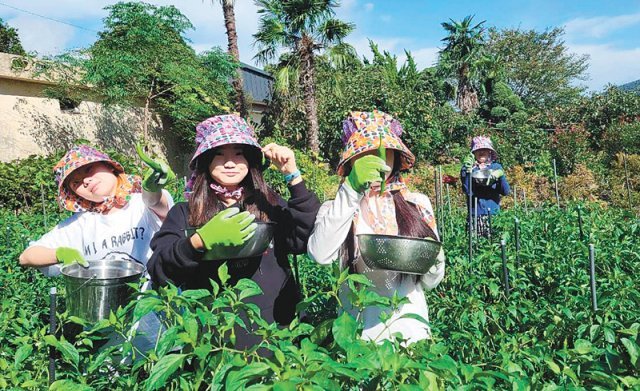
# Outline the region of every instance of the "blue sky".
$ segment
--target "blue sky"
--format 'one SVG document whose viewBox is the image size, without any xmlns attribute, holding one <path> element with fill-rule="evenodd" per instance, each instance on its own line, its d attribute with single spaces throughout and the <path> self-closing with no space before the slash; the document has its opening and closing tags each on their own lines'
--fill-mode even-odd
<svg viewBox="0 0 640 391">
<path fill-rule="evenodd" d="M 577 0 L 535 1 L 513 0 L 474 1 L 468 0 L 451 1 L 419 0 L 342 0 L 342 6 L 337 10 L 338 18 L 356 23 L 356 31 L 347 39 L 361 55 L 369 56 L 368 40 L 373 39 L 382 48 L 404 59 L 404 49 L 410 50 L 420 66 L 425 67 L 434 63 L 444 33 L 440 23 L 450 19 L 459 20 L 472 13 L 477 21 L 485 20 L 488 26 L 543 30 L 554 26 L 564 26 L 566 30 L 565 41 L 571 52 L 590 55 L 589 80 L 582 83 L 592 90 L 599 90 L 608 83 L 619 84 L 640 79 L 640 0 L 615 0 L 611 1 Z M 101 19 L 107 14 L 102 8 L 116 1 L 108 0 L 0 0 L 0 17 L 18 29 L 25 49 L 45 54 L 55 54 L 70 48 L 89 46 L 96 38 L 96 32 L 102 29 Z M 175 1 L 151 0 L 147 2 L 159 5 L 174 4 L 192 21 L 196 29 L 187 34 L 197 52 L 215 46 L 227 47 L 221 8 L 217 0 L 189 0 Z M 254 52 L 252 35 L 257 29 L 258 16 L 253 0 L 236 0 L 236 13 L 241 59 L 251 65 Z M 51 19 L 43 18 L 32 14 L 38 14 Z"/>
</svg>

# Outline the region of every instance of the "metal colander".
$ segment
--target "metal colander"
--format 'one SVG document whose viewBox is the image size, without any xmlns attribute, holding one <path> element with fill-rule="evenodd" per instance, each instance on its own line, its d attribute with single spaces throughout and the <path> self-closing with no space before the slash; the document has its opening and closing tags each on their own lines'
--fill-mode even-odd
<svg viewBox="0 0 640 391">
<path fill-rule="evenodd" d="M 435 264 L 443 243 L 434 240 L 409 237 L 377 234 L 361 234 L 357 235 L 361 256 L 368 267 L 375 269 L 381 269 L 413 274 L 426 274 Z"/>
<path fill-rule="evenodd" d="M 219 246 L 207 252 L 203 255 L 203 260 L 222 260 L 243 259 L 250 258 L 262 255 L 269 247 L 274 235 L 276 223 L 272 222 L 255 222 L 257 227 L 254 235 L 243 244 L 239 246 Z M 186 228 L 184 234 L 188 237 L 192 235 L 196 232 L 196 228 Z"/>
<path fill-rule="evenodd" d="M 493 185 L 496 181 L 491 175 L 493 171 L 492 169 L 482 169 L 480 170 L 473 171 L 472 175 L 473 185 L 478 186 L 489 186 Z"/>
</svg>

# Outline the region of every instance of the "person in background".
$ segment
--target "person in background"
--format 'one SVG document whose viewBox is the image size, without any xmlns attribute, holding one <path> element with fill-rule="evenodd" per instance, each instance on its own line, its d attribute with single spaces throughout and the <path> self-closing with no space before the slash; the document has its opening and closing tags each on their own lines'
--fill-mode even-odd
<svg viewBox="0 0 640 391">
<path fill-rule="evenodd" d="M 467 203 L 471 189 L 472 195 L 471 203 L 472 207 L 470 213 L 477 216 L 477 226 L 478 234 L 488 238 L 491 234 L 488 222 L 489 218 L 489 214 L 494 215 L 499 213 L 500 209 L 500 203 L 502 196 L 510 195 L 510 187 L 501 164 L 497 162 L 498 155 L 490 139 L 485 136 L 477 136 L 472 139 L 471 146 L 471 151 L 468 156 L 463 159 L 460 175 L 463 191 L 467 196 Z M 470 176 L 476 171 L 486 169 L 491 170 L 490 176 L 486 182 L 482 183 L 472 183 L 469 189 Z M 475 208 L 477 198 L 477 213 Z"/>
<path fill-rule="evenodd" d="M 342 139 L 344 148 L 337 170 L 338 174 L 344 178 L 335 199 L 324 203 L 320 209 L 308 246 L 308 255 L 320 264 L 327 265 L 337 260 L 342 268 L 365 275 L 373 284 L 373 290 L 380 295 L 391 298 L 395 295 L 407 298 L 408 302 L 400 306 L 397 311 L 373 306 L 365 308 L 361 316 L 364 328 L 361 338 L 378 342 L 391 339 L 399 333 L 404 342 L 413 343 L 431 337 L 429 325 L 408 315 L 416 315 L 428 322 L 429 312 L 424 291 L 435 288 L 444 277 L 445 265 L 444 251 L 440 251 L 436 263 L 426 274 L 417 276 L 393 271 L 369 268 L 364 262 L 359 252 L 356 235 L 372 233 L 438 239 L 436 223 L 430 200 L 426 195 L 410 191 L 402 179 L 402 173 L 413 166 L 416 158 L 401 140 L 402 128 L 399 122 L 386 113 L 375 111 L 371 112 L 352 112 L 344 122 Z M 347 311 L 356 319 L 359 311 L 350 303 L 344 289 L 342 301 Z M 386 311 L 386 322 L 380 319 Z M 383 159 L 380 146 L 385 149 Z M 385 183 L 381 193 L 382 177 Z"/>
</svg>

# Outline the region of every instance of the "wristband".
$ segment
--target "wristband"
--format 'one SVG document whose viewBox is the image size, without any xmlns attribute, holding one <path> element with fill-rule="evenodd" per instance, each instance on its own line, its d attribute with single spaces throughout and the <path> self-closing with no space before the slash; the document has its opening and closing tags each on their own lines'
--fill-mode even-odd
<svg viewBox="0 0 640 391">
<path fill-rule="evenodd" d="M 301 176 L 301 172 L 298 170 L 295 171 L 295 172 L 285 175 L 284 178 L 288 185 L 291 182 L 295 179 Z"/>
</svg>

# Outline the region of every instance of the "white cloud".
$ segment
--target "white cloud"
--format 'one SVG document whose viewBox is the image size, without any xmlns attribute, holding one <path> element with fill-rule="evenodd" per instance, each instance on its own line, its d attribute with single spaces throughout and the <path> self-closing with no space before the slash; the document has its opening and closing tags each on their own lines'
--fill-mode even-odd
<svg viewBox="0 0 640 391">
<path fill-rule="evenodd" d="M 590 77 L 586 84 L 592 90 L 600 90 L 609 83 L 617 85 L 636 80 L 640 78 L 640 47 L 629 49 L 620 49 L 608 44 L 602 44 L 600 45 L 568 45 L 571 51 L 578 54 L 587 54 L 590 56 L 588 73 Z"/>
<path fill-rule="evenodd" d="M 578 18 L 568 21 L 565 25 L 565 29 L 567 36 L 573 39 L 586 38 L 601 38 L 616 30 L 623 29 L 636 24 L 640 23 L 640 13 L 631 14 L 614 16 L 608 16 L 589 18 Z"/>
<path fill-rule="evenodd" d="M 67 25 L 31 16 L 18 16 L 7 21 L 10 26 L 17 28 L 22 45 L 27 52 L 35 51 L 41 54 L 48 55 L 61 53 L 68 45 L 73 38 L 75 32 L 75 28 Z"/>
<path fill-rule="evenodd" d="M 434 66 L 437 61 L 438 57 L 438 53 L 440 49 L 436 47 L 428 47 L 426 48 L 422 48 L 411 51 L 411 54 L 414 58 L 419 69 L 421 69 Z"/>
</svg>

